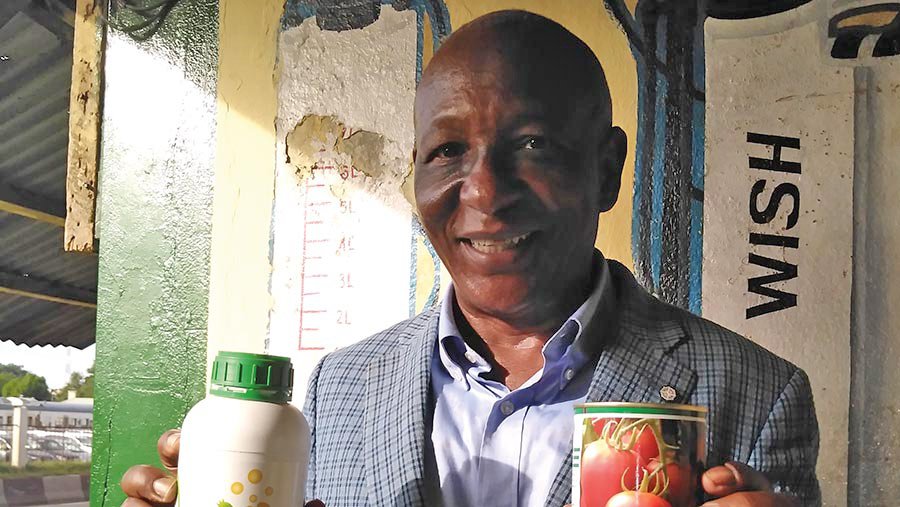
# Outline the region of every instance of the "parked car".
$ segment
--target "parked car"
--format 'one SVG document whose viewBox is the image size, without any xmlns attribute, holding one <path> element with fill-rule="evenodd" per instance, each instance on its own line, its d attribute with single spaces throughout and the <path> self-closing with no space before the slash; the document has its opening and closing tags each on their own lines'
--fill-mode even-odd
<svg viewBox="0 0 900 507">
<path fill-rule="evenodd" d="M 11 444 L 4 437 L 0 437 L 0 462 L 10 462 L 11 458 Z"/>
<path fill-rule="evenodd" d="M 63 461 L 67 459 L 59 452 L 63 449 L 62 445 L 51 440 L 34 438 L 29 438 L 26 447 L 26 451 L 29 461 Z"/>
<path fill-rule="evenodd" d="M 66 461 L 71 460 L 88 461 L 91 457 L 83 452 L 72 450 L 67 448 L 60 438 L 45 437 L 29 435 L 28 443 L 26 445 L 26 450 L 30 460 L 43 461 Z"/>
<path fill-rule="evenodd" d="M 83 444 L 85 448 L 90 451 L 92 448 L 92 434 L 87 434 L 85 435 L 76 435 L 73 437 Z"/>
<path fill-rule="evenodd" d="M 90 446 L 83 443 L 79 438 L 83 434 L 67 430 L 63 431 L 34 429 L 28 431 L 29 440 L 48 440 L 54 442 L 54 444 L 45 444 L 45 449 L 53 451 L 65 459 L 72 460 L 90 461 L 92 450 Z"/>
</svg>

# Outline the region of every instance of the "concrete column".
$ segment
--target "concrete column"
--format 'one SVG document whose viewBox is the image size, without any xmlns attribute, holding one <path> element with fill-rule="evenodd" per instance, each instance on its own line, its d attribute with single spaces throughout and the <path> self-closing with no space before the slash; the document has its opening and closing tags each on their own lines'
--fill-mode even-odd
<svg viewBox="0 0 900 507">
<path fill-rule="evenodd" d="M 22 468 L 27 465 L 28 459 L 26 448 L 27 440 L 28 418 L 27 414 L 28 410 L 22 399 L 16 398 L 8 398 L 13 404 L 13 415 L 12 440 L 11 466 L 15 468 Z"/>
<path fill-rule="evenodd" d="M 130 465 L 157 462 L 156 441 L 163 431 L 180 425 L 187 410 L 204 397 L 209 260 L 216 131 L 216 91 L 219 0 L 181 0 L 149 41 L 137 41 L 113 27 L 135 22 L 125 6 L 114 12 L 107 33 L 104 60 L 103 139 L 100 163 L 100 244 L 98 284 L 96 375 L 91 505 L 118 506 L 126 499 L 117 484 Z"/>
</svg>

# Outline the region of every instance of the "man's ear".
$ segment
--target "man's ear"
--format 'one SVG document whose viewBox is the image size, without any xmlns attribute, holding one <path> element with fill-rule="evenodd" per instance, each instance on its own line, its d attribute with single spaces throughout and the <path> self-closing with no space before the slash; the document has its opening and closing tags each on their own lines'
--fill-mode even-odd
<svg viewBox="0 0 900 507">
<path fill-rule="evenodd" d="M 621 185 L 621 179 L 627 152 L 627 136 L 621 128 L 613 126 L 608 135 L 605 142 L 601 144 L 599 154 L 601 177 L 599 203 L 600 213 L 609 211 L 616 203 Z"/>
</svg>

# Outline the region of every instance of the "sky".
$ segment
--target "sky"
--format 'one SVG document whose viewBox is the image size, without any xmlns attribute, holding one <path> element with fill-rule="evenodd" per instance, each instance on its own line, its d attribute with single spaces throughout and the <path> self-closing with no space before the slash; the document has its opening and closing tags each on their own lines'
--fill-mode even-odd
<svg viewBox="0 0 900 507">
<path fill-rule="evenodd" d="M 84 374 L 93 365 L 95 353 L 95 345 L 90 346 L 83 350 L 72 347 L 56 346 L 38 346 L 30 347 L 23 345 L 17 345 L 10 341 L 0 341 L 0 364 L 13 363 L 21 366 L 28 371 L 45 378 L 50 389 L 57 389 L 62 387 L 67 383 L 71 373 L 76 371 Z"/>
</svg>

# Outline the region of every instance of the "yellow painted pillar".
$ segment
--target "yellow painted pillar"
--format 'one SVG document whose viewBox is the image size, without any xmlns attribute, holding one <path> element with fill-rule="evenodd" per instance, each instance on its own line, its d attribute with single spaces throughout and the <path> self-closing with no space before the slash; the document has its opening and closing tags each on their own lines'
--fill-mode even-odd
<svg viewBox="0 0 900 507">
<path fill-rule="evenodd" d="M 212 364 L 212 357 L 221 349 L 259 352 L 264 350 L 271 300 L 269 288 L 270 271 L 270 228 L 274 189 L 276 156 L 275 145 L 276 86 L 274 80 L 277 38 L 284 0 L 221 0 L 218 90 L 218 134 L 216 156 L 210 279 L 208 364 Z"/>
</svg>

